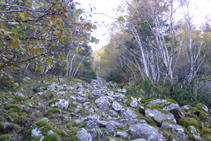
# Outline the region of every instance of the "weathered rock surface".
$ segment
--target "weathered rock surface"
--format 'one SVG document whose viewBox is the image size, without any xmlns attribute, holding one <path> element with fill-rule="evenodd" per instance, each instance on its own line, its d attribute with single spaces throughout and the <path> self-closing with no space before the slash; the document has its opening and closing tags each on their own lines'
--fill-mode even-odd
<svg viewBox="0 0 211 141">
<path fill-rule="evenodd" d="M 169 122 L 163 122 L 161 126 L 161 128 L 165 129 L 165 130 L 170 132 L 175 135 L 177 136 L 175 137 L 179 140 L 182 140 L 180 139 L 184 140 L 188 138 L 188 135 L 186 135 L 184 128 L 181 127 L 181 126 L 168 123 Z"/>
<path fill-rule="evenodd" d="M 146 117 L 150 117 L 154 118 L 155 121 L 160 125 L 161 125 L 162 121 L 166 119 L 173 123 L 176 123 L 176 119 L 175 119 L 173 114 L 169 113 L 163 113 L 155 109 L 153 110 L 147 109 L 145 112 Z"/>
<path fill-rule="evenodd" d="M 79 139 L 79 141 L 92 141 L 92 137 L 90 133 L 88 133 L 83 127 L 82 130 L 81 130 L 77 132 L 77 136 Z"/>
<path fill-rule="evenodd" d="M 117 110 L 117 112 L 121 110 L 122 106 L 122 104 L 121 106 L 118 102 L 114 101 L 112 105 L 112 107 L 116 112 Z"/>
<path fill-rule="evenodd" d="M 147 140 L 150 139 L 150 140 L 154 139 L 156 140 L 165 141 L 165 137 L 160 133 L 159 133 L 157 129 L 149 125 L 145 124 L 142 124 L 138 123 L 140 124 L 131 125 L 129 129 L 133 135 L 136 139 L 141 138 L 143 138 Z M 154 138 L 151 137 L 153 136 Z"/>
<path fill-rule="evenodd" d="M 104 111 L 108 109 L 109 109 L 110 105 L 109 101 L 108 101 L 107 97 L 103 96 L 95 100 L 95 104 L 99 107 L 98 108 Z"/>
</svg>

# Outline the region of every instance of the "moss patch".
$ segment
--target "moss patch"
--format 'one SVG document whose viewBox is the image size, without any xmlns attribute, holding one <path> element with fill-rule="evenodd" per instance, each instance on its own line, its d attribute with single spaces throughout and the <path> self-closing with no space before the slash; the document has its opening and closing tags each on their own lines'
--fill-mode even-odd
<svg viewBox="0 0 211 141">
<path fill-rule="evenodd" d="M 0 141 L 9 141 L 10 137 L 10 136 L 11 135 L 8 134 L 0 136 Z"/>
<path fill-rule="evenodd" d="M 41 129 L 42 134 L 45 135 L 46 135 L 48 131 L 53 129 L 52 125 L 45 120 L 39 120 L 41 121 L 37 121 L 36 124 L 38 128 L 44 127 Z"/>
<path fill-rule="evenodd" d="M 58 135 L 56 134 L 51 134 L 49 135 L 48 133 L 48 135 L 44 137 L 42 141 L 61 141 Z"/>
<path fill-rule="evenodd" d="M 10 111 L 8 112 L 17 112 L 17 113 L 21 111 L 21 106 L 16 104 L 10 104 L 6 106 L 6 109 Z"/>
<path fill-rule="evenodd" d="M 179 124 L 187 128 L 189 126 L 193 126 L 197 129 L 199 130 L 200 126 L 198 125 L 200 125 L 198 121 L 196 119 L 192 118 L 184 117 L 186 118 L 182 118 L 179 122 Z"/>
<path fill-rule="evenodd" d="M 54 114 L 60 114 L 60 110 L 56 108 L 51 108 L 45 112 L 44 115 L 44 116 L 48 116 Z"/>
<path fill-rule="evenodd" d="M 7 116 L 10 120 L 17 124 L 22 124 L 26 122 L 27 120 L 26 115 L 27 114 L 23 113 L 18 114 L 14 112 L 13 113 L 9 113 Z"/>
</svg>

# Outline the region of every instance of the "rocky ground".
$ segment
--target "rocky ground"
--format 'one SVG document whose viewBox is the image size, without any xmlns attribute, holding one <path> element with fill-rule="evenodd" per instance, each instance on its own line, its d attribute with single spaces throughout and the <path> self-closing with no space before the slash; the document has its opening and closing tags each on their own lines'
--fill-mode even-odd
<svg viewBox="0 0 211 141">
<path fill-rule="evenodd" d="M 18 89 L 5 92 L 0 92 L 0 141 L 50 141 L 93 141 L 97 140 L 106 141 L 127 141 L 131 140 L 138 141 L 164 141 L 196 140 L 211 141 L 211 113 L 207 106 L 199 103 L 194 107 L 187 105 L 180 107 L 173 99 L 145 99 L 140 95 L 135 97 L 126 95 L 126 89 L 118 88 L 116 84 L 106 82 L 100 78 L 93 80 L 90 84 L 78 79 L 61 78 L 55 81 L 49 80 L 34 82 L 29 78 L 25 78 L 24 87 L 18 91 Z"/>
</svg>

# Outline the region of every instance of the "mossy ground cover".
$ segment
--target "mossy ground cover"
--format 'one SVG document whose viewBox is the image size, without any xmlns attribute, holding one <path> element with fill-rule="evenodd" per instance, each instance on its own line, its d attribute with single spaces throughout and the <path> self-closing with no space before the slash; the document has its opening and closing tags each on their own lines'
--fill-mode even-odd
<svg viewBox="0 0 211 141">
<path fill-rule="evenodd" d="M 14 112 L 19 113 L 21 110 L 21 106 L 17 104 L 9 104 L 5 107 L 6 109 L 7 110 L 11 113 Z"/>
<path fill-rule="evenodd" d="M 36 124 L 37 127 L 40 128 L 42 127 L 41 131 L 43 135 L 46 135 L 48 131 L 53 129 L 52 125 L 47 121 L 45 120 L 39 120 L 41 121 L 37 121 Z"/>
</svg>

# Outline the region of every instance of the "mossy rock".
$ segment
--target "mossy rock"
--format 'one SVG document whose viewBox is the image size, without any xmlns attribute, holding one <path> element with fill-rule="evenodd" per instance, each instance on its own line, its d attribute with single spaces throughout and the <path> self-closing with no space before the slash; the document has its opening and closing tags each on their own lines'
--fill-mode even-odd
<svg viewBox="0 0 211 141">
<path fill-rule="evenodd" d="M 191 133 L 191 128 L 190 125 L 187 129 L 188 135 L 191 140 L 194 140 L 194 138 L 193 134 L 197 134 L 195 133 Z M 196 129 L 199 134 L 200 132 L 200 131 Z"/>
<path fill-rule="evenodd" d="M 51 100 L 48 104 L 50 107 L 51 104 L 55 104 L 55 103 L 60 101 L 57 99 L 52 101 Z"/>
<path fill-rule="evenodd" d="M 60 110 L 56 108 L 51 108 L 47 110 L 44 114 L 44 116 L 49 116 L 53 114 L 60 114 Z"/>
<path fill-rule="evenodd" d="M 52 125 L 45 120 L 39 120 L 41 121 L 37 121 L 36 124 L 38 128 L 44 127 L 41 129 L 42 134 L 45 135 L 46 135 L 48 131 L 53 129 Z"/>
<path fill-rule="evenodd" d="M 5 134 L 5 135 L 0 136 L 0 141 L 9 141 L 10 137 L 10 135 L 9 134 Z"/>
<path fill-rule="evenodd" d="M 44 137 L 42 141 L 61 141 L 58 134 L 48 134 L 48 135 Z"/>
<path fill-rule="evenodd" d="M 201 111 L 199 115 L 199 118 L 204 121 L 209 120 L 211 119 L 209 117 L 211 116 L 206 113 Z"/>
<path fill-rule="evenodd" d="M 162 131 L 165 133 L 163 134 L 167 141 L 171 141 L 176 138 L 176 135 L 170 133 L 166 131 Z"/>
<path fill-rule="evenodd" d="M 23 101 L 27 100 L 26 99 L 26 97 L 18 96 L 16 96 L 15 99 L 20 102 Z"/>
<path fill-rule="evenodd" d="M 170 102 L 171 105 L 171 103 L 178 104 L 174 99 L 166 99 L 167 102 Z"/>
<path fill-rule="evenodd" d="M 6 106 L 6 109 L 10 111 L 9 112 L 13 113 L 11 112 L 17 112 L 18 114 L 21 110 L 21 106 L 17 104 L 10 104 Z"/>
<path fill-rule="evenodd" d="M 150 109 L 156 109 L 160 108 L 160 107 L 162 103 L 163 102 L 160 102 L 153 104 Z"/>
<path fill-rule="evenodd" d="M 199 110 L 203 110 L 201 109 L 205 106 L 201 103 L 197 103 L 195 107 L 199 109 Z"/>
<path fill-rule="evenodd" d="M 156 98 L 151 98 L 149 99 L 145 99 L 145 101 L 144 106 L 145 106 L 151 102 L 152 101 L 158 99 Z"/>
<path fill-rule="evenodd" d="M 194 126 L 198 131 L 200 128 L 200 123 L 194 118 L 184 117 L 186 118 L 182 118 L 179 122 L 179 124 L 187 128 L 189 126 Z"/>
<path fill-rule="evenodd" d="M 10 120 L 17 124 L 24 124 L 27 120 L 26 115 L 27 114 L 23 113 L 18 114 L 14 112 L 13 113 L 9 113 L 7 116 Z"/>
</svg>

